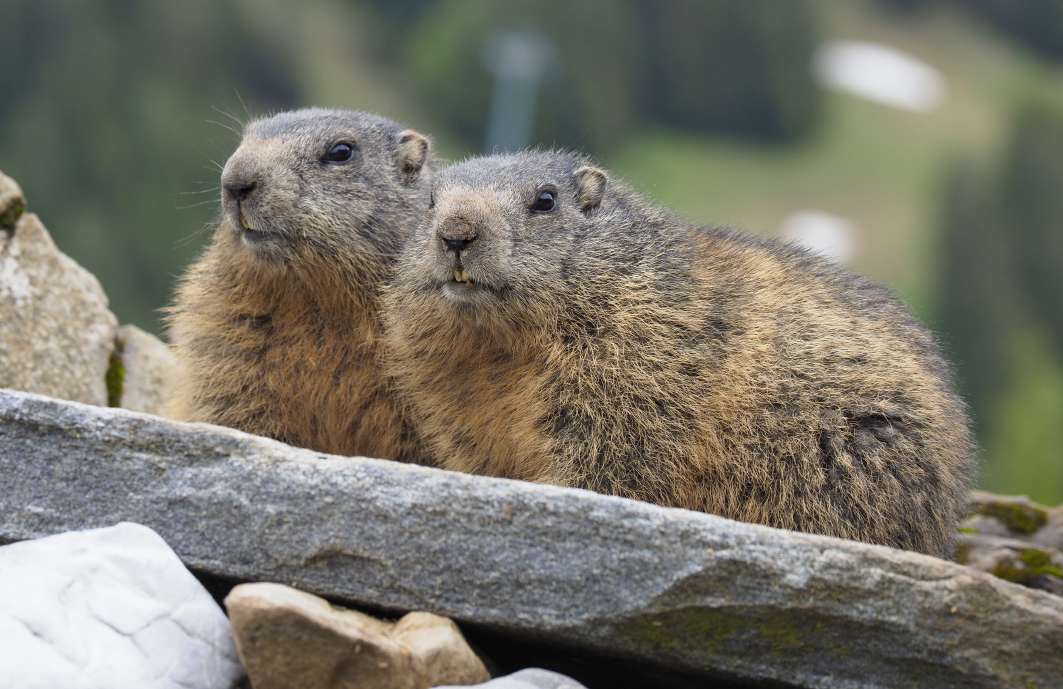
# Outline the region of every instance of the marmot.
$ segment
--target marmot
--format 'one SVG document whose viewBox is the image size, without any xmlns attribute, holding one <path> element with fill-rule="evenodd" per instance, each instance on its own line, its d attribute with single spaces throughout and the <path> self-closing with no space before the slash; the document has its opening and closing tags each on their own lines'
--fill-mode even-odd
<svg viewBox="0 0 1063 689">
<path fill-rule="evenodd" d="M 180 280 L 168 318 L 171 339 L 182 370 L 180 390 L 170 412 L 174 418 L 220 424 L 323 452 L 413 461 L 421 459 L 418 444 L 380 371 L 378 360 L 381 344 L 377 308 L 381 287 L 389 278 L 401 245 L 428 208 L 433 161 L 428 138 L 384 118 L 363 113 L 310 109 L 278 114 L 246 124 L 240 145 L 223 167 L 221 214 L 210 245 Z"/>
<path fill-rule="evenodd" d="M 781 528 L 832 535 L 947 557 L 958 517 L 965 506 L 973 452 L 965 406 L 950 386 L 950 374 L 930 335 L 886 289 L 791 245 L 739 236 L 728 230 L 693 227 L 648 202 L 579 155 L 550 152 L 470 159 L 438 173 L 426 222 L 407 243 L 382 307 L 390 370 L 410 405 L 416 426 L 442 468 L 584 488 Z"/>
</svg>

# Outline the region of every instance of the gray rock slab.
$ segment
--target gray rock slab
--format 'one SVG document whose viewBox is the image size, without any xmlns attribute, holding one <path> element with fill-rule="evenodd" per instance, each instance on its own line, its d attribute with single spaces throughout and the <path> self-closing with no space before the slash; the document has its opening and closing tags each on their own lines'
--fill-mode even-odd
<svg viewBox="0 0 1063 689">
<path fill-rule="evenodd" d="M 15 183 L 0 173 L 0 223 L 14 219 L 13 229 L 0 227 L 0 387 L 29 391 L 65 399 L 105 406 L 108 401 L 106 378 L 118 326 L 116 317 L 108 308 L 108 300 L 98 279 L 58 249 L 35 214 L 20 212 L 26 206 Z"/>
<path fill-rule="evenodd" d="M 658 667 L 764 686 L 843 687 L 1051 687 L 1063 676 L 1063 598 L 1006 582 L 975 570 L 927 556 L 832 538 L 794 533 L 572 489 L 466 475 L 379 460 L 327 456 L 218 427 L 172 422 L 123 410 L 91 407 L 18 392 L 0 392 L 0 538 L 19 540 L 129 520 L 155 528 L 190 567 L 241 580 L 282 582 L 331 598 L 400 611 L 425 610 L 476 626 Z"/>
<path fill-rule="evenodd" d="M 117 339 L 120 350 L 120 360 L 123 368 L 122 389 L 118 406 L 134 411 L 164 415 L 167 404 L 173 397 L 176 380 L 177 361 L 169 347 L 153 335 L 133 325 L 123 325 L 118 330 Z"/>
<path fill-rule="evenodd" d="M 566 676 L 556 673 L 536 668 L 530 668 L 483 683 L 474 685 L 464 685 L 475 687 L 479 689 L 586 689 L 585 686 Z M 441 685 L 436 689 L 458 689 L 459 685 Z"/>
<path fill-rule="evenodd" d="M 66 533 L 0 547 L 0 685 L 20 689 L 109 689 L 119 687 L 162 689 L 232 689 L 244 676 L 228 621 L 221 609 L 162 539 L 150 529 L 137 524 L 123 523 L 106 528 Z"/>
</svg>

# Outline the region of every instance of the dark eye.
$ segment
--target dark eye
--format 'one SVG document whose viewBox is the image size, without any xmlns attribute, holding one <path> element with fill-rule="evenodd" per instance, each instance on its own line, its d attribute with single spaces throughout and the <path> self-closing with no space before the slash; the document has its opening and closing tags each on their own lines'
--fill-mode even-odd
<svg viewBox="0 0 1063 689">
<path fill-rule="evenodd" d="M 340 163 L 348 161 L 352 158 L 354 151 L 353 145 L 347 143 L 338 143 L 329 151 L 324 158 L 324 162 L 336 163 Z"/>
<path fill-rule="evenodd" d="M 542 191 L 539 195 L 536 201 L 531 205 L 530 210 L 539 213 L 544 213 L 552 211 L 555 207 L 555 196 L 553 192 L 549 191 Z"/>
<path fill-rule="evenodd" d="M 435 207 L 435 203 L 434 192 L 430 192 L 430 197 L 429 208 L 433 208 Z"/>
</svg>

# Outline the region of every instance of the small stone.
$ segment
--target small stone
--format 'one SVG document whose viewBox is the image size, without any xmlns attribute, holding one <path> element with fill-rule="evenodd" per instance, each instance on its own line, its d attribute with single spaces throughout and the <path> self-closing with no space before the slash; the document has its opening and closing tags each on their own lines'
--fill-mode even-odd
<svg viewBox="0 0 1063 689">
<path fill-rule="evenodd" d="M 0 547 L 0 639 L 0 678 L 4 687 L 102 689 L 113 687 L 139 687 L 163 689 L 232 689 L 243 677 L 228 622 L 220 608 L 160 536 L 147 527 L 129 522 L 106 528 L 62 534 Z"/>
<path fill-rule="evenodd" d="M 12 232 L 18 219 L 25 210 L 25 202 L 22 191 L 19 186 L 14 180 L 0 172 L 0 231 Z"/>
<path fill-rule="evenodd" d="M 537 668 L 530 668 L 474 686 L 480 689 L 587 689 L 584 685 L 564 675 L 557 673 Z M 458 686 L 439 686 L 435 689 L 458 689 Z"/>
<path fill-rule="evenodd" d="M 130 410 L 163 416 L 166 405 L 173 396 L 173 388 L 176 383 L 175 374 L 177 363 L 173 354 L 167 345 L 154 336 L 133 325 L 124 325 L 118 329 L 119 359 L 123 372 L 118 406 Z"/>
<path fill-rule="evenodd" d="M 482 683 L 490 679 L 490 675 L 483 663 L 467 643 L 457 625 L 450 619 L 425 612 L 411 612 L 397 622 L 392 633 L 411 650 L 415 658 L 423 667 L 429 681 L 426 686 L 433 687 L 440 685 L 470 685 Z"/>
<path fill-rule="evenodd" d="M 98 279 L 59 250 L 35 214 L 21 213 L 10 232 L 0 232 L 0 387 L 39 393 L 53 397 L 103 406 L 108 404 L 106 377 L 115 343 L 117 320 L 108 308 L 108 301 Z M 0 174 L 0 209 L 7 218 L 20 206 L 21 194 L 14 182 Z"/>
<path fill-rule="evenodd" d="M 286 689 L 292 687 L 318 687 L 332 689 L 422 689 L 424 673 L 407 648 L 391 635 L 391 625 L 355 611 L 337 609 L 319 597 L 279 584 L 258 583 L 236 586 L 225 599 L 241 658 L 254 689 Z"/>
</svg>

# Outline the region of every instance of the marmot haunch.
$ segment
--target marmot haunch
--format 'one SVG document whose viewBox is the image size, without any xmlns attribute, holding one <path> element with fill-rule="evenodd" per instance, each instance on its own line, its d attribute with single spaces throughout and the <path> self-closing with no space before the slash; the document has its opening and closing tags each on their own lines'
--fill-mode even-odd
<svg viewBox="0 0 1063 689">
<path fill-rule="evenodd" d="M 776 527 L 848 538 L 946 556 L 966 498 L 973 451 L 964 404 L 951 389 L 949 372 L 930 335 L 887 290 L 793 246 L 685 224 L 574 154 L 531 152 L 470 160 L 440 171 L 433 186 L 433 206 L 420 230 L 408 241 L 382 307 L 391 370 L 410 405 L 418 429 L 442 468 L 584 488 Z"/>
<path fill-rule="evenodd" d="M 378 360 L 381 345 L 377 305 L 382 284 L 389 279 L 399 248 L 428 208 L 432 165 L 427 138 L 386 119 L 363 113 L 311 109 L 280 114 L 246 124 L 240 145 L 227 162 L 222 173 L 222 208 L 211 244 L 181 279 L 168 318 L 171 337 L 182 371 L 181 390 L 171 412 L 175 418 L 224 425 L 323 452 L 414 461 L 420 449 L 382 375 Z"/>
</svg>

